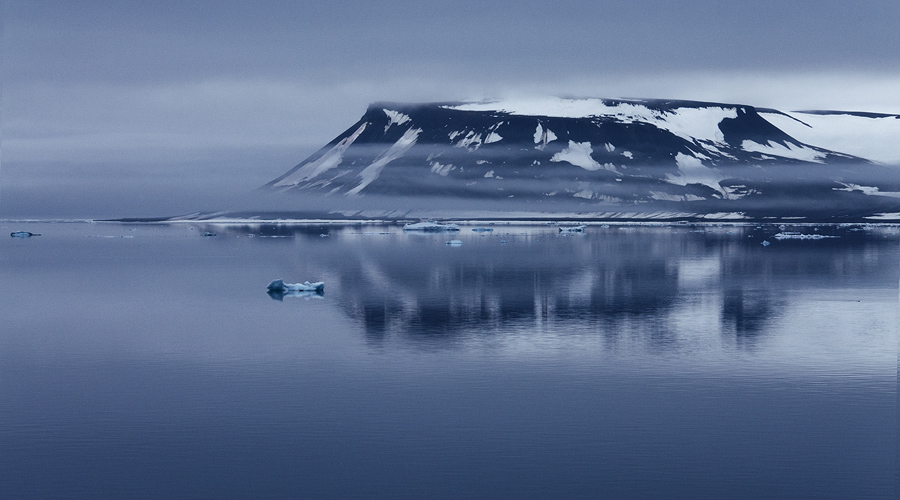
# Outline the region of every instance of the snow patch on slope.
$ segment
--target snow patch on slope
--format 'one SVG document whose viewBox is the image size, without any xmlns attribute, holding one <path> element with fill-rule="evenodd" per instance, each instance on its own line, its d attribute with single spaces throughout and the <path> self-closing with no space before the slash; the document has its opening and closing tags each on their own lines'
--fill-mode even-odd
<svg viewBox="0 0 900 500">
<path fill-rule="evenodd" d="M 667 130 L 675 135 L 688 140 L 698 139 L 712 142 L 718 144 L 725 144 L 724 135 L 718 125 L 725 119 L 732 119 L 738 117 L 736 108 L 702 107 L 704 108 L 678 108 L 672 113 L 659 113 L 657 120 L 651 122 L 659 128 Z"/>
<path fill-rule="evenodd" d="M 512 100 L 478 103 L 468 103 L 447 108 L 464 111 L 497 111 L 517 115 L 574 118 L 604 117 L 623 123 L 646 122 L 689 141 L 702 140 L 720 144 L 724 143 L 724 135 L 718 127 L 722 120 L 737 117 L 737 109 L 733 107 L 682 107 L 667 111 L 654 110 L 638 102 L 613 102 L 609 105 L 606 100 L 594 98 L 578 99 L 544 98 L 540 99 Z"/>
<path fill-rule="evenodd" d="M 557 137 L 549 128 L 545 129 L 543 128 L 540 122 L 537 125 L 534 136 L 534 143 L 536 144 L 535 148 L 539 150 L 543 150 L 547 145 L 548 143 L 553 141 L 557 139 Z"/>
<path fill-rule="evenodd" d="M 418 136 L 423 130 L 419 128 L 411 128 L 405 132 L 403 136 L 384 153 L 371 164 L 362 170 L 358 175 L 363 180 L 355 187 L 346 193 L 348 195 L 356 195 L 377 178 L 384 167 L 390 162 L 400 157 L 408 151 L 416 142 Z"/>
<path fill-rule="evenodd" d="M 657 191 L 649 191 L 650 198 L 661 201 L 672 201 L 676 202 L 689 201 L 702 201 L 706 199 L 706 198 L 694 195 L 693 194 L 679 195 Z"/>
<path fill-rule="evenodd" d="M 616 172 L 614 165 L 608 163 L 604 165 L 600 164 L 591 157 L 593 150 L 590 142 L 575 142 L 570 140 L 567 148 L 555 154 L 550 160 L 552 162 L 566 162 L 590 171 L 594 171 L 604 169 Z"/>
<path fill-rule="evenodd" d="M 388 117 L 389 121 L 385 128 L 386 133 L 390 127 L 395 124 L 397 125 L 401 125 L 412 120 L 409 116 L 394 110 L 382 109 Z"/>
<path fill-rule="evenodd" d="M 724 178 L 717 170 L 704 166 L 700 159 L 680 153 L 676 154 L 676 163 L 679 169 L 679 175 L 667 174 L 666 179 L 669 183 L 682 186 L 686 186 L 690 184 L 698 184 L 707 186 L 720 193 L 724 198 L 728 198 L 728 194 L 724 188 L 719 184 Z"/>
<path fill-rule="evenodd" d="M 445 165 L 435 161 L 430 163 L 431 167 L 431 172 L 446 177 L 450 172 L 456 168 L 454 165 L 450 164 Z"/>
<path fill-rule="evenodd" d="M 332 168 L 338 166 L 341 162 L 345 152 L 362 133 L 368 124 L 367 122 L 361 125 L 354 133 L 340 141 L 328 151 L 316 160 L 304 165 L 296 171 L 275 184 L 274 187 L 290 187 L 313 178 Z"/>
<path fill-rule="evenodd" d="M 844 153 L 868 159 L 875 162 L 890 165 L 900 165 L 900 118 L 894 116 L 882 117 L 871 117 L 847 114 L 828 114 L 822 115 L 798 112 L 782 113 L 760 112 L 762 117 L 797 140 L 821 148 Z"/>
<path fill-rule="evenodd" d="M 845 191 L 850 192 L 857 191 L 870 196 L 883 196 L 887 197 L 900 198 L 900 192 L 894 192 L 882 191 L 877 187 L 865 186 L 849 183 L 841 183 L 845 188 L 832 188 L 836 191 Z"/>
<path fill-rule="evenodd" d="M 813 149 L 805 146 L 801 146 L 788 141 L 784 144 L 766 141 L 766 144 L 760 144 L 750 140 L 744 140 L 741 145 L 742 149 L 749 152 L 755 152 L 775 156 L 811 162 L 824 163 L 825 153 Z"/>
</svg>

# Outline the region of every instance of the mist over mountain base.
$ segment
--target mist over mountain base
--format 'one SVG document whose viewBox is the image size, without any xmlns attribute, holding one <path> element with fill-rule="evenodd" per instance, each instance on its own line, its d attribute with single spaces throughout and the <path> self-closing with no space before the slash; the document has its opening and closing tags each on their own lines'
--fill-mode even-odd
<svg viewBox="0 0 900 500">
<path fill-rule="evenodd" d="M 891 146 L 900 132 L 900 115 L 822 111 L 786 112 L 735 104 L 645 99 L 550 99 L 531 101 L 411 104 L 381 103 L 372 104 L 361 119 L 319 151 L 265 186 L 273 203 L 287 208 L 266 211 L 384 219 L 411 218 L 468 218 L 638 220 L 692 220 L 715 219 L 745 220 L 798 219 L 819 222 L 835 222 L 900 219 L 900 166 Z"/>
</svg>

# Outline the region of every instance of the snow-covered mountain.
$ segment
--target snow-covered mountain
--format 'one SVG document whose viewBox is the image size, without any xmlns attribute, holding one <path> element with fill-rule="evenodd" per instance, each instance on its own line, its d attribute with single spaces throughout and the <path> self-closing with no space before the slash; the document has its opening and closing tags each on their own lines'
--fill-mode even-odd
<svg viewBox="0 0 900 500">
<path fill-rule="evenodd" d="M 550 98 L 499 102 L 409 104 L 383 103 L 372 104 L 360 120 L 322 149 L 266 186 L 271 190 L 326 194 L 347 199 L 374 196 L 398 201 L 395 210 L 403 210 L 402 199 L 416 197 L 439 199 L 504 201 L 512 210 L 555 212 L 666 212 L 708 213 L 739 212 L 754 217 L 808 215 L 831 217 L 861 216 L 900 211 L 900 115 L 822 111 L 784 112 L 744 105 L 664 100 Z"/>
</svg>

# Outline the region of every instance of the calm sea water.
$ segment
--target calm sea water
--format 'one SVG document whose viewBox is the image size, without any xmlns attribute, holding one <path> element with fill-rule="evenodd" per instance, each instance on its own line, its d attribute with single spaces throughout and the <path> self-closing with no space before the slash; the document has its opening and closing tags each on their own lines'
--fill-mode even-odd
<svg viewBox="0 0 900 500">
<path fill-rule="evenodd" d="M 777 227 L 590 227 L 585 234 L 559 235 L 556 226 L 494 226 L 490 233 L 406 234 L 397 226 L 146 225 L 6 222 L 0 244 L 0 498 L 170 499 L 235 498 L 737 498 L 896 499 L 898 436 L 897 380 L 900 247 L 896 228 L 787 228 L 804 233 L 840 236 L 816 240 L 776 240 Z M 270 297 L 264 287 L 272 279 L 325 281 L 325 295 Z M 42 233 L 26 240 L 6 236 L 14 229 Z"/>
</svg>

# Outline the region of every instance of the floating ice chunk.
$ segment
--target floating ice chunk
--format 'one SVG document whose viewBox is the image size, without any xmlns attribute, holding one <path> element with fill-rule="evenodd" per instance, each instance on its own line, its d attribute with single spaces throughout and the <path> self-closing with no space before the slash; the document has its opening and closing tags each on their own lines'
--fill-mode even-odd
<svg viewBox="0 0 900 500">
<path fill-rule="evenodd" d="M 761 242 L 761 245 L 765 247 L 769 246 L 771 243 L 767 240 L 765 240 Z"/>
<path fill-rule="evenodd" d="M 629 159 L 633 159 L 633 153 L 629 151 L 625 151 L 621 154 L 624 156 L 628 158 Z"/>
<path fill-rule="evenodd" d="M 809 240 L 816 240 L 832 238 L 838 238 L 838 236 L 815 234 L 804 234 L 797 232 L 782 232 L 774 235 L 773 238 L 780 240 L 788 239 Z"/>
<path fill-rule="evenodd" d="M 216 237 L 217 235 L 217 233 L 211 232 L 204 232 L 202 236 L 205 237 Z"/>
<path fill-rule="evenodd" d="M 493 232 L 493 228 L 489 228 L 477 227 L 475 228 L 473 228 L 472 231 L 477 232 Z"/>
<path fill-rule="evenodd" d="M 267 294 L 274 300 L 282 301 L 284 297 L 289 296 L 307 298 L 321 298 L 324 294 L 324 282 L 319 282 L 311 283 L 307 281 L 301 284 L 286 284 L 280 279 L 272 281 L 267 288 Z"/>
<path fill-rule="evenodd" d="M 493 178 L 494 176 L 494 170 L 491 170 L 486 173 L 485 172 L 484 178 Z"/>
<path fill-rule="evenodd" d="M 412 223 L 404 225 L 402 230 L 409 231 L 441 232 L 450 231 L 459 231 L 460 229 L 458 225 L 454 224 L 443 224 L 432 221 L 425 221 L 427 222 Z"/>
<path fill-rule="evenodd" d="M 286 283 L 281 279 L 276 279 L 269 283 L 267 287 L 267 292 L 274 300 L 281 300 L 286 296 L 299 296 L 324 295 L 324 282 L 318 282 L 310 283 L 309 281 L 294 284 Z"/>
<path fill-rule="evenodd" d="M 583 233 L 587 227 L 584 225 L 579 225 L 577 226 L 559 226 L 558 229 L 560 233 Z"/>
<path fill-rule="evenodd" d="M 446 245 L 453 246 L 461 246 L 463 242 L 460 240 L 451 240 L 446 242 Z"/>
<path fill-rule="evenodd" d="M 26 231 L 15 231 L 10 234 L 11 237 L 22 238 L 26 238 L 34 236 L 40 236 L 40 234 L 38 233 L 33 233 Z"/>
<path fill-rule="evenodd" d="M 269 291 L 310 291 L 315 292 L 324 290 L 324 282 L 316 282 L 312 283 L 308 281 L 293 284 L 289 283 L 285 283 L 282 279 L 277 279 L 270 282 L 266 289 Z"/>
</svg>

